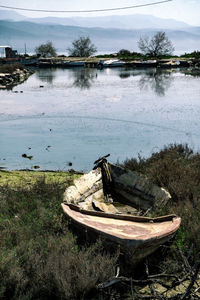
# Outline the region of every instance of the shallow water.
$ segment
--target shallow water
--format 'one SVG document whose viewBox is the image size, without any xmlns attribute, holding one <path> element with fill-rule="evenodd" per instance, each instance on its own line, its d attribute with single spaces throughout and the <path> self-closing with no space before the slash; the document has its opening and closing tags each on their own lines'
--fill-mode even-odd
<svg viewBox="0 0 200 300">
<path fill-rule="evenodd" d="M 165 145 L 172 143 L 187 143 L 197 151 L 200 146 L 199 120 L 200 112 L 200 77 L 187 76 L 181 71 L 159 70 L 153 69 L 143 70 L 107 69 L 101 70 L 81 69 L 39 69 L 27 81 L 10 91 L 0 90 L 0 167 L 4 166 L 10 169 L 30 168 L 37 165 L 42 169 L 64 170 L 70 168 L 87 171 L 92 168 L 94 160 L 108 153 L 111 153 L 110 162 L 124 161 L 127 157 L 137 157 L 138 153 L 143 156 L 149 156 L 153 152 L 157 151 Z M 33 156 L 32 160 L 22 157 L 22 153 Z"/>
</svg>

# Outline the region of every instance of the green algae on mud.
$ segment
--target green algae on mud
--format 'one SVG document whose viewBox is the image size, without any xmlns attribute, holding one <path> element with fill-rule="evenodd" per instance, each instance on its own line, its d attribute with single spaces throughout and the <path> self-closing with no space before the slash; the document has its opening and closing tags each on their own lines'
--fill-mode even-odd
<svg viewBox="0 0 200 300">
<path fill-rule="evenodd" d="M 53 183 L 57 183 L 64 184 L 70 180 L 74 180 L 80 176 L 78 172 L 62 171 L 40 171 L 20 170 L 16 170 L 10 171 L 4 170 L 0 170 L 0 186 L 7 185 L 11 187 L 24 187 L 27 185 L 31 186 L 35 184 L 38 180 L 44 179 L 46 184 L 47 183 L 49 184 Z"/>
</svg>

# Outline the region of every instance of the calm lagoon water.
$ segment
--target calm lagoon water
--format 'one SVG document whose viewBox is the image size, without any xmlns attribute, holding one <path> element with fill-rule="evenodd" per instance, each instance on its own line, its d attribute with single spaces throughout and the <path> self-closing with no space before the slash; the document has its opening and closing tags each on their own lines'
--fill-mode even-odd
<svg viewBox="0 0 200 300">
<path fill-rule="evenodd" d="M 0 167 L 4 166 L 10 169 L 30 168 L 37 164 L 42 169 L 65 170 L 69 168 L 87 171 L 92 168 L 94 160 L 108 153 L 112 154 L 109 161 L 115 162 L 119 159 L 120 163 L 127 158 L 135 157 L 139 154 L 146 157 L 152 153 L 171 143 L 187 143 L 195 150 L 200 150 L 200 77 L 194 77 L 186 75 L 182 71 L 158 70 L 154 69 L 142 70 L 117 69 L 100 70 L 92 69 L 39 69 L 25 82 L 9 91 L 0 90 Z M 32 160 L 22 157 L 23 153 L 33 156 Z M 72 166 L 69 167 L 68 163 L 72 161 Z"/>
</svg>

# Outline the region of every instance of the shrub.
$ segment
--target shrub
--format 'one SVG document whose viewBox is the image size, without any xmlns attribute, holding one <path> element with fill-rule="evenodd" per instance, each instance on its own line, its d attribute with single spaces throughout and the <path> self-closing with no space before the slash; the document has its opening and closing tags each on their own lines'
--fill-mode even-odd
<svg viewBox="0 0 200 300">
<path fill-rule="evenodd" d="M 61 205 L 64 189 L 73 181 L 68 179 L 65 183 L 53 182 L 55 183 L 47 183 L 45 177 L 42 177 L 33 184 L 22 187 L 11 187 L 5 184 L 0 187 L 0 277 L 1 284 L 0 287 L 0 298 L 7 299 L 77 299 L 92 291 L 97 283 L 108 279 L 114 273 L 117 257 L 105 252 L 100 242 L 98 242 L 86 248 L 77 244 L 76 238 L 72 234 L 68 227 L 68 223 L 61 210 Z"/>
<path fill-rule="evenodd" d="M 130 51 L 125 49 L 121 49 L 118 53 L 119 56 L 130 56 L 131 54 L 131 52 Z"/>
<path fill-rule="evenodd" d="M 199 205 L 200 193 L 200 153 L 194 153 L 193 150 L 186 145 L 177 144 L 173 144 L 156 153 L 153 153 L 151 157 L 146 159 L 139 156 L 138 159 L 132 158 L 125 161 L 123 165 L 131 170 L 145 174 L 155 183 L 162 187 L 165 187 L 170 193 L 172 197 L 171 201 L 168 202 L 167 206 L 154 213 L 157 214 L 165 214 L 174 213 L 182 218 L 182 223 L 181 228 L 177 237 L 177 247 L 181 247 L 186 255 L 193 243 L 193 260 L 194 262 L 200 250 L 200 238 L 198 233 L 200 230 L 200 209 Z"/>
<path fill-rule="evenodd" d="M 193 58 L 200 59 L 200 51 L 196 50 L 198 51 L 194 51 L 190 53 L 186 53 L 182 55 L 181 56 L 181 57 L 188 58 Z"/>
</svg>

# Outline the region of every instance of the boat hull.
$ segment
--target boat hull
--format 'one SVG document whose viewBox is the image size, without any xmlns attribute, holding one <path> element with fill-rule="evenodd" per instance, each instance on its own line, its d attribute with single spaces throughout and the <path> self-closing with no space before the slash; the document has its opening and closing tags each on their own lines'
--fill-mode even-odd
<svg viewBox="0 0 200 300">
<path fill-rule="evenodd" d="M 104 161 L 104 166 L 97 168 L 75 180 L 74 185 L 67 188 L 64 194 L 64 203 L 62 203 L 62 208 L 64 212 L 68 217 L 79 229 L 83 229 L 87 233 L 87 237 L 96 237 L 100 236 L 112 243 L 119 245 L 123 248 L 124 253 L 129 255 L 132 264 L 135 264 L 156 250 L 161 245 L 172 238 L 180 226 L 181 219 L 174 215 L 151 218 L 141 216 L 143 214 L 166 204 L 171 197 L 169 193 L 164 189 L 152 183 L 148 178 L 116 165 L 111 164 Z M 120 206 L 115 206 L 117 202 Z"/>
<path fill-rule="evenodd" d="M 121 67 L 125 67 L 126 63 L 122 61 L 118 60 L 111 60 L 103 61 L 105 60 L 100 60 L 97 65 L 97 67 L 101 69 L 104 68 L 112 68 Z"/>
<path fill-rule="evenodd" d="M 180 225 L 181 219 L 173 215 L 157 218 L 150 218 L 129 216 L 110 214 L 99 212 L 81 210 L 78 206 L 73 205 L 69 205 L 62 203 L 62 207 L 63 211 L 72 222 L 80 229 L 87 232 L 87 236 L 90 236 L 98 238 L 100 236 L 112 243 L 120 245 L 123 250 L 131 257 L 131 263 L 135 264 L 153 252 L 161 245 L 173 237 Z"/>
</svg>

